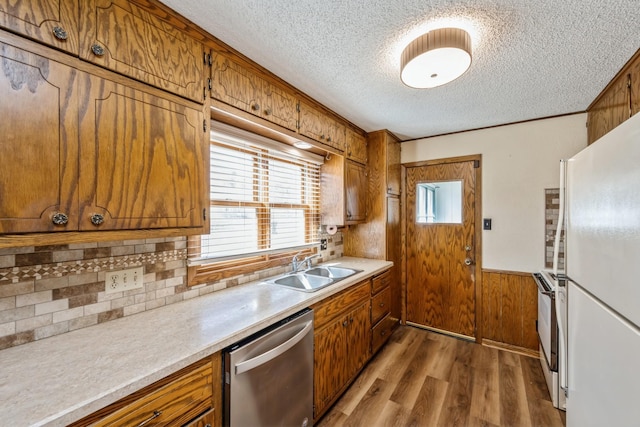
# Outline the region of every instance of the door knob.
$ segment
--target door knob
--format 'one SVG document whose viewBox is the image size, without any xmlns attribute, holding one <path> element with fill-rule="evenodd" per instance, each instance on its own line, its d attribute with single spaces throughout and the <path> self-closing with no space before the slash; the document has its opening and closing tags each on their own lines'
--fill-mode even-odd
<svg viewBox="0 0 640 427">
<path fill-rule="evenodd" d="M 468 266 L 473 264 L 473 260 L 470 258 L 466 258 L 465 261 L 464 261 L 467 266 Z"/>
</svg>

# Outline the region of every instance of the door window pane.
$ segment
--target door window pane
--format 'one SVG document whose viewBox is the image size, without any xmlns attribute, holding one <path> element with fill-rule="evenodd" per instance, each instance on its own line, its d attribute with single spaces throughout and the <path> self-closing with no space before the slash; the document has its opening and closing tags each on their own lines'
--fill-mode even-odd
<svg viewBox="0 0 640 427">
<path fill-rule="evenodd" d="M 417 183 L 416 194 L 416 223 L 445 223 L 462 224 L 462 180 L 453 181 L 422 183 Z"/>
</svg>

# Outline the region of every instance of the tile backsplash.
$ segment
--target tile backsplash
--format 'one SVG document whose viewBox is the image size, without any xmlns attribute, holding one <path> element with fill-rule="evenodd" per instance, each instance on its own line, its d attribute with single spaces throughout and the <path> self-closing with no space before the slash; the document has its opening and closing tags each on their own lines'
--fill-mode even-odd
<svg viewBox="0 0 640 427">
<path fill-rule="evenodd" d="M 545 189 L 545 268 L 552 268 L 553 266 L 554 241 L 559 217 L 559 191 L 558 187 L 553 189 Z M 563 271 L 564 267 L 564 228 L 562 231 L 559 251 L 558 264 L 558 268 Z"/>
<path fill-rule="evenodd" d="M 281 274 L 289 270 L 289 266 L 274 268 L 245 275 L 229 278 L 219 282 L 187 287 L 187 237 L 153 239 L 0 249 L 0 350 L 142 312 L 270 276 Z M 109 294 L 105 294 L 105 276 L 107 271 L 134 267 L 142 266 L 144 270 L 144 284 L 143 288 Z M 320 263 L 343 256 L 342 233 L 331 236 L 322 236 L 328 238 L 328 248 L 321 252 Z"/>
</svg>

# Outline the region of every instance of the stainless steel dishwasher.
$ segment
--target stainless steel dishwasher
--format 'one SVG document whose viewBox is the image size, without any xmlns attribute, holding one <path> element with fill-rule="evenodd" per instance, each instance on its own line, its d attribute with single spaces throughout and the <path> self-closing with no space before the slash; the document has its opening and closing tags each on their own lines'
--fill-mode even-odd
<svg viewBox="0 0 640 427">
<path fill-rule="evenodd" d="M 225 375 L 224 382 L 224 425 L 233 427 L 276 426 L 306 427 L 313 425 L 313 310 L 306 309 L 225 349 L 223 353 Z"/>
</svg>

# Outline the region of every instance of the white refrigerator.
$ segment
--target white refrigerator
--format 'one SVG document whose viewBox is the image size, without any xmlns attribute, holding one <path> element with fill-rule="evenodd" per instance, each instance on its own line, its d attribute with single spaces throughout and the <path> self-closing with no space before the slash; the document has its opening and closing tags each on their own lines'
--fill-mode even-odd
<svg viewBox="0 0 640 427">
<path fill-rule="evenodd" d="M 567 392 L 566 415 L 567 427 L 602 426 L 640 426 L 640 113 L 625 122 L 563 164 L 561 183 L 565 187 L 563 204 L 565 228 L 566 287 L 557 287 L 557 306 L 561 346 L 566 359 L 559 361 L 564 365 L 566 374 L 559 380 Z"/>
</svg>

